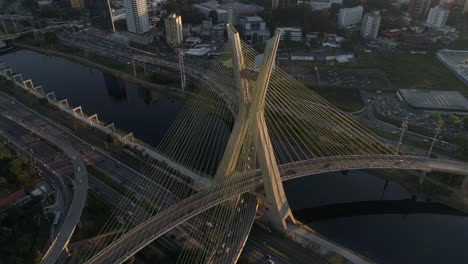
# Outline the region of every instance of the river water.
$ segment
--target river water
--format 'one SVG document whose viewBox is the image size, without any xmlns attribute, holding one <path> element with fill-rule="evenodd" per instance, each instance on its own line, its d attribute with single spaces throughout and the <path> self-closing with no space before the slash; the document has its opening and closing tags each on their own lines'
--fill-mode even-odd
<svg viewBox="0 0 468 264">
<path fill-rule="evenodd" d="M 414 197 L 399 185 L 385 181 L 365 172 L 358 171 L 346 174 L 334 173 L 308 177 L 284 183 L 291 208 L 307 220 L 307 224 L 325 236 L 380 263 L 468 263 L 468 217 L 461 216 L 459 212 L 437 204 L 412 201 Z M 183 101 L 151 89 L 146 89 L 130 82 L 118 79 L 107 73 L 60 58 L 29 51 L 22 50 L 1 56 L 0 61 L 5 62 L 17 72 L 22 73 L 24 79 L 31 78 L 36 86 L 41 84 L 46 92 L 54 91 L 58 99 L 67 98 L 71 106 L 81 105 L 87 114 L 97 113 L 101 119 L 107 122 L 114 122 L 117 127 L 134 133 L 136 137 L 156 147 L 183 106 Z"/>
</svg>

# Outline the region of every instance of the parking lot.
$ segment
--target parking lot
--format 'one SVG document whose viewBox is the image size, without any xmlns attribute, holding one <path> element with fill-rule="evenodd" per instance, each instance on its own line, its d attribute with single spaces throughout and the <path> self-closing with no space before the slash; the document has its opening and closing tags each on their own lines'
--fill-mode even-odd
<svg viewBox="0 0 468 264">
<path fill-rule="evenodd" d="M 435 131 L 436 127 L 435 121 L 433 115 L 436 113 L 440 113 L 444 121 L 444 125 L 442 128 L 442 134 L 448 136 L 453 137 L 463 135 L 468 136 L 463 124 L 457 128 L 451 126 L 448 117 L 451 113 L 450 112 L 434 111 L 429 111 L 413 108 L 407 105 L 405 101 L 400 101 L 395 92 L 362 92 L 361 95 L 366 104 L 373 104 L 375 108 L 377 118 L 382 117 L 386 119 L 394 120 L 396 124 L 402 123 L 407 117 L 409 124 L 428 131 Z"/>
<path fill-rule="evenodd" d="M 284 65 L 282 64 L 279 66 L 305 84 L 309 86 L 335 87 L 346 88 L 352 88 L 368 90 L 376 90 L 374 89 L 385 90 L 390 88 L 390 83 L 383 71 L 375 69 L 363 69 L 343 68 L 319 67 L 320 80 L 317 84 L 317 77 L 313 65 L 306 63 L 298 63 L 296 64 L 288 63 Z"/>
</svg>

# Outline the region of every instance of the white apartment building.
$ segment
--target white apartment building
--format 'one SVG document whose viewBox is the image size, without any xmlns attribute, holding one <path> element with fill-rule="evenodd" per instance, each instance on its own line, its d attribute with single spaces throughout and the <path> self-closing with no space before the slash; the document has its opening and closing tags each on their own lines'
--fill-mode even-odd
<svg viewBox="0 0 468 264">
<path fill-rule="evenodd" d="M 283 40 L 284 40 L 286 35 L 289 34 L 290 39 L 288 40 L 293 41 L 301 41 L 302 39 L 302 30 L 301 28 L 293 27 L 279 27 L 275 29 L 275 33 L 280 33 L 280 39 Z"/>
<path fill-rule="evenodd" d="M 128 31 L 132 33 L 139 34 L 144 34 L 150 30 L 149 23 L 148 13 L 147 8 L 147 4 L 146 0 L 124 0 L 124 4 L 125 8 L 126 16 Z"/>
<path fill-rule="evenodd" d="M 364 11 L 363 6 L 356 6 L 358 7 L 348 8 L 344 8 L 340 9 L 339 15 L 338 24 L 340 27 L 344 27 L 352 25 L 358 24 L 362 21 L 363 11 Z"/>
<path fill-rule="evenodd" d="M 378 34 L 379 29 L 381 20 L 380 12 L 376 11 L 378 12 L 374 12 L 365 14 L 361 25 L 361 37 L 367 39 L 376 39 Z"/>
<path fill-rule="evenodd" d="M 427 17 L 426 22 L 426 26 L 434 28 L 438 28 L 444 26 L 445 26 L 449 14 L 449 10 L 444 9 L 439 6 L 434 6 L 436 7 L 431 8 Z"/>
</svg>

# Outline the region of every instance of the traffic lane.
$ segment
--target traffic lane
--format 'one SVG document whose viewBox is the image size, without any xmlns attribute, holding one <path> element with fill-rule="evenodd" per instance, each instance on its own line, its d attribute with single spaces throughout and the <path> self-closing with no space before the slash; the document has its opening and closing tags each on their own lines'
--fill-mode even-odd
<svg viewBox="0 0 468 264">
<path fill-rule="evenodd" d="M 319 255 L 315 253 L 309 249 L 303 248 L 292 242 L 282 236 L 274 234 L 268 234 L 258 228 L 254 227 L 251 233 L 251 240 L 255 242 L 264 246 L 264 248 L 268 248 L 270 252 L 278 252 L 275 254 L 288 258 L 289 263 L 310 263 L 325 264 L 330 263 Z"/>
<path fill-rule="evenodd" d="M 157 185 L 150 179 L 123 165 L 118 168 L 109 164 L 120 164 L 117 160 L 110 161 L 112 158 L 96 150 L 96 148 L 90 146 L 90 145 L 78 140 L 72 136 L 53 125 L 52 126 L 43 121 L 37 121 L 42 119 L 39 115 L 24 108 L 23 108 L 21 104 L 15 103 L 10 106 L 14 111 L 16 113 L 20 116 L 19 121 L 28 123 L 33 121 L 35 126 L 39 126 L 41 130 L 53 135 L 64 136 L 71 140 L 73 146 L 80 149 L 83 154 L 92 153 L 91 155 L 99 156 L 101 160 L 108 164 L 107 167 L 100 167 L 104 170 L 111 176 L 117 176 L 121 182 L 126 181 L 130 183 L 137 181 L 139 183 L 134 186 L 129 186 L 132 190 L 141 193 L 143 186 L 149 186 L 149 189 L 145 192 L 150 196 L 156 197 L 153 199 L 163 198 L 169 201 L 168 203 L 174 201 L 175 197 L 167 190 Z M 3 102 L 8 102 L 8 98 L 3 98 Z M 151 190 L 158 190 L 156 192 Z"/>
</svg>

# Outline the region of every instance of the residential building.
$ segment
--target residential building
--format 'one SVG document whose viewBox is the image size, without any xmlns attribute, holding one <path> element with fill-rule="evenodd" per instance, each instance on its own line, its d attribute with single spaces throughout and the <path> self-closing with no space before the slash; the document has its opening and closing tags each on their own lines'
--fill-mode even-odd
<svg viewBox="0 0 468 264">
<path fill-rule="evenodd" d="M 280 33 L 280 39 L 283 40 L 287 39 L 291 41 L 301 41 L 302 39 L 302 30 L 301 28 L 293 27 L 278 27 L 277 29 L 276 27 L 275 33 Z"/>
<path fill-rule="evenodd" d="M 225 41 L 225 37 L 226 25 L 222 23 L 218 24 L 217 24 L 212 27 L 211 35 L 211 39 L 212 41 L 223 42 Z"/>
<path fill-rule="evenodd" d="M 174 13 L 171 14 L 165 18 L 165 25 L 166 41 L 169 46 L 174 47 L 180 45 L 183 41 L 182 20 L 181 16 L 179 16 Z"/>
<path fill-rule="evenodd" d="M 85 6 L 85 5 L 83 0 L 70 0 L 70 7 L 76 9 L 80 9 L 80 10 L 86 7 Z"/>
<path fill-rule="evenodd" d="M 124 4 L 126 13 L 127 27 L 129 32 L 140 35 L 150 31 L 146 0 L 124 0 Z"/>
<path fill-rule="evenodd" d="M 449 11 L 440 7 L 441 6 L 437 6 L 432 8 L 431 8 L 427 17 L 426 22 L 426 26 L 434 28 L 445 26 L 449 13 Z"/>
<path fill-rule="evenodd" d="M 113 14 L 112 13 L 109 0 L 86 0 L 85 5 L 88 10 L 89 10 L 90 20 L 93 27 L 99 28 L 105 31 L 109 32 L 113 32 L 115 31 Z"/>
<path fill-rule="evenodd" d="M 378 34 L 379 29 L 381 20 L 380 11 L 375 11 L 377 12 L 373 12 L 365 14 L 361 25 L 361 37 L 365 39 L 376 39 Z"/>
<path fill-rule="evenodd" d="M 315 11 L 327 10 L 327 9 L 331 8 L 332 4 L 343 4 L 343 0 L 312 0 L 304 1 L 300 0 L 296 3 L 299 4 L 309 5 L 312 10 Z"/>
<path fill-rule="evenodd" d="M 344 8 L 340 9 L 339 15 L 338 24 L 340 27 L 344 27 L 352 25 L 358 24 L 361 22 L 363 14 L 363 6 L 356 6 L 358 7 L 348 8 Z"/>
<path fill-rule="evenodd" d="M 242 39 L 243 37 L 244 41 L 250 44 L 260 43 L 264 42 L 270 38 L 270 32 L 262 18 L 257 16 L 251 16 L 243 18 L 239 21 L 240 26 L 243 30 Z"/>
<path fill-rule="evenodd" d="M 217 22 L 222 23 L 228 23 L 237 24 L 239 21 L 239 19 L 248 16 L 253 16 L 263 11 L 263 7 L 253 4 L 246 4 L 239 2 L 231 2 L 220 4 L 215 0 L 211 0 L 206 2 L 194 4 L 193 3 L 193 7 L 203 14 L 207 19 L 211 11 L 215 11 L 219 17 Z"/>
</svg>

